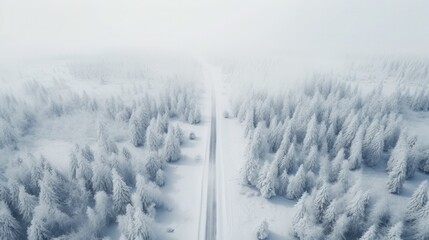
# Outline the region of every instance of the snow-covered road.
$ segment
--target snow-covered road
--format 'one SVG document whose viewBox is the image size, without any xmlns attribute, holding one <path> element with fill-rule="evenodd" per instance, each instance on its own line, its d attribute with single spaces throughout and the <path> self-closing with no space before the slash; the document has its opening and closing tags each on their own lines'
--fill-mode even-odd
<svg viewBox="0 0 429 240">
<path fill-rule="evenodd" d="M 214 88 L 212 88 L 211 116 L 211 126 L 209 156 L 208 186 L 207 197 L 207 208 L 206 223 L 205 240 L 216 240 L 216 225 L 217 221 L 216 200 L 216 104 L 215 97 Z"/>
</svg>

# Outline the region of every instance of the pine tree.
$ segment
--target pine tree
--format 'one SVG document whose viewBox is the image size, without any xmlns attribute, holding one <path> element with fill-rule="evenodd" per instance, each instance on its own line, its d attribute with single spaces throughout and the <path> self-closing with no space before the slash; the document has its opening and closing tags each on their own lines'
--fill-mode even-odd
<svg viewBox="0 0 429 240">
<path fill-rule="evenodd" d="M 70 155 L 69 172 L 70 176 L 72 179 L 76 179 L 77 178 L 78 160 L 76 155 L 73 151 Z"/>
<path fill-rule="evenodd" d="M 176 138 L 174 134 L 174 130 L 172 126 L 170 126 L 170 127 L 167 134 L 165 143 L 163 151 L 164 151 L 164 156 L 167 162 L 174 162 L 180 159 L 181 150 L 180 149 L 180 143 L 178 139 Z"/>
<path fill-rule="evenodd" d="M 141 209 L 137 207 L 134 212 L 133 217 L 133 221 L 131 238 L 129 239 L 144 240 L 149 240 L 153 239 L 153 234 L 151 229 L 152 229 L 149 223 L 149 218 L 145 215 Z"/>
<path fill-rule="evenodd" d="M 43 202 L 44 203 L 48 206 L 53 208 L 57 208 L 60 206 L 61 200 L 60 202 L 60 197 L 58 194 L 58 192 L 60 188 L 59 181 L 55 172 L 50 172 L 46 170 L 43 178 L 40 182 L 40 187 L 39 202 Z"/>
<path fill-rule="evenodd" d="M 375 165 L 378 161 L 380 159 L 383 148 L 384 141 L 383 138 L 383 128 L 380 124 L 378 119 L 374 119 L 371 123 L 367 129 L 365 135 L 363 143 L 362 155 L 364 159 L 366 164 L 370 166 L 375 166 Z"/>
<path fill-rule="evenodd" d="M 156 152 L 151 152 L 153 151 L 149 152 L 144 166 L 146 175 L 150 180 L 155 180 L 156 174 L 158 170 L 162 168 L 162 163 L 159 154 Z"/>
<path fill-rule="evenodd" d="M 387 187 L 389 192 L 399 194 L 400 190 L 401 190 L 406 177 L 406 171 L 407 167 L 406 158 L 398 158 L 395 162 L 395 164 L 392 169 L 389 173 L 389 178 L 387 183 Z"/>
<path fill-rule="evenodd" d="M 146 121 L 148 121 L 147 116 L 148 115 L 145 115 L 141 109 L 137 109 L 139 110 L 134 111 L 131 116 L 129 122 L 129 132 L 131 139 L 131 143 L 136 147 L 144 145 L 147 125 Z"/>
<path fill-rule="evenodd" d="M 124 214 L 126 209 L 126 205 L 130 202 L 131 188 L 126 185 L 121 176 L 119 176 L 119 175 L 115 169 L 112 170 L 113 193 L 113 204 L 114 212 L 117 214 Z"/>
<path fill-rule="evenodd" d="M 319 169 L 319 161 L 318 157 L 319 153 L 317 147 L 317 145 L 313 145 L 310 150 L 308 155 L 304 163 L 304 165 L 305 169 L 310 171 L 317 172 Z"/>
<path fill-rule="evenodd" d="M 0 239 L 3 240 L 21 239 L 22 235 L 22 230 L 20 226 L 18 221 L 13 217 L 10 210 L 7 205 L 3 202 L 0 202 Z"/>
<path fill-rule="evenodd" d="M 241 171 L 243 179 L 243 184 L 249 185 L 248 184 L 255 186 L 257 183 L 259 171 L 259 165 L 258 160 L 251 156 L 247 156 L 247 159 Z"/>
<path fill-rule="evenodd" d="M 133 203 L 137 206 L 141 206 L 142 210 L 146 213 L 149 213 L 150 209 L 150 208 L 160 206 L 163 204 L 161 197 L 161 194 L 159 189 L 156 185 L 151 182 L 146 182 L 146 181 L 143 176 L 142 177 L 139 173 L 136 177 L 136 190 L 132 197 L 136 198 L 137 199 L 133 199 Z"/>
<path fill-rule="evenodd" d="M 179 141 L 180 145 L 182 145 L 184 143 L 185 139 L 184 134 L 182 128 L 177 124 L 175 128 L 174 129 L 174 134 L 177 140 Z"/>
<path fill-rule="evenodd" d="M 256 235 L 258 240 L 264 240 L 268 239 L 269 235 L 268 224 L 266 220 L 265 220 L 258 226 Z"/>
<path fill-rule="evenodd" d="M 147 143 L 150 150 L 153 151 L 158 151 L 158 149 L 160 149 L 163 143 L 163 135 L 162 133 L 158 131 L 158 128 L 156 123 L 156 119 L 152 119 L 147 129 L 146 136 L 146 143 Z"/>
<path fill-rule="evenodd" d="M 427 180 L 422 182 L 419 186 L 414 192 L 408 203 L 407 208 L 406 216 L 406 220 L 409 221 L 415 220 L 416 216 L 417 213 L 428 203 L 429 199 L 429 189 L 428 182 Z"/>
<path fill-rule="evenodd" d="M 278 178 L 277 180 L 278 172 L 278 167 L 276 162 L 272 162 L 269 166 L 265 174 L 264 172 L 263 174 L 259 180 L 258 185 L 258 187 L 263 197 L 268 199 L 274 196 L 276 196 L 276 191 L 278 183 Z"/>
<path fill-rule="evenodd" d="M 346 239 L 346 234 L 349 230 L 351 226 L 351 223 L 350 218 L 348 218 L 346 214 L 341 214 L 338 218 L 338 219 L 335 223 L 332 231 L 328 238 L 329 240 Z"/>
<path fill-rule="evenodd" d="M 33 218 L 29 227 L 27 230 L 27 235 L 29 240 L 38 240 L 53 239 L 61 235 L 67 234 L 71 229 L 72 219 L 68 216 L 56 208 L 49 206 L 45 202 L 40 202 L 38 206 L 35 208 Z"/>
<path fill-rule="evenodd" d="M 247 111 L 246 115 L 244 125 L 245 123 L 245 135 L 246 137 L 251 135 L 252 134 L 254 129 L 255 129 L 255 115 L 254 110 L 255 109 L 251 108 Z"/>
<path fill-rule="evenodd" d="M 338 217 L 339 217 L 340 211 L 342 211 L 343 206 L 341 205 L 341 201 L 335 198 L 330 202 L 330 203 L 327 208 L 323 217 L 323 225 L 326 232 L 326 233 L 330 233 L 333 229 Z"/>
<path fill-rule="evenodd" d="M 362 223 L 366 220 L 369 203 L 369 197 L 368 193 L 360 191 L 358 191 L 353 197 L 351 200 L 350 204 L 347 209 L 347 217 L 350 218 L 350 227 L 352 231 L 356 234 L 359 234 L 362 230 L 363 225 L 360 223 Z"/>
<path fill-rule="evenodd" d="M 345 147 L 349 147 L 357 132 L 359 128 L 360 123 L 360 119 L 358 114 L 355 114 L 348 125 L 344 133 L 344 139 Z"/>
<path fill-rule="evenodd" d="M 427 203 L 423 208 L 418 211 L 417 215 L 417 219 L 415 223 L 415 227 L 413 230 L 415 231 L 414 236 L 415 234 L 415 238 L 413 239 L 429 239 L 429 230 L 428 226 L 429 222 L 429 204 Z"/>
<path fill-rule="evenodd" d="M 19 190 L 19 202 L 18 206 L 20 214 L 21 214 L 22 218 L 27 224 L 30 223 L 33 216 L 33 212 L 38 203 L 38 200 L 36 196 L 31 195 L 26 192 L 24 187 L 20 185 Z"/>
<path fill-rule="evenodd" d="M 376 225 L 372 225 L 364 234 L 360 239 L 361 240 L 376 240 L 380 239 L 380 237 L 378 233 L 378 230 Z"/>
<path fill-rule="evenodd" d="M 164 186 L 165 182 L 165 174 L 163 170 L 162 169 L 158 169 L 157 173 L 156 171 L 155 182 L 159 187 Z"/>
<path fill-rule="evenodd" d="M 401 134 L 401 135 L 395 147 L 392 151 L 389 159 L 387 165 L 387 171 L 392 171 L 394 167 L 398 165 L 398 162 L 404 162 L 406 163 L 408 159 L 408 149 L 407 138 L 406 134 Z"/>
<path fill-rule="evenodd" d="M 295 168 L 296 163 L 298 158 L 298 154 L 296 150 L 296 144 L 294 140 L 290 146 L 288 151 L 287 153 L 281 161 L 280 164 L 280 170 L 282 171 L 286 170 L 289 173 L 291 173 Z"/>
<path fill-rule="evenodd" d="M 111 169 L 107 164 L 100 161 L 101 160 L 97 160 L 92 163 L 92 165 L 93 173 L 91 179 L 92 187 L 94 191 L 104 191 L 110 193 L 112 192 L 113 185 L 112 180 Z"/>
<path fill-rule="evenodd" d="M 259 122 L 254 132 L 250 145 L 250 152 L 254 158 L 261 159 L 264 157 L 267 151 L 268 144 L 266 136 L 266 126 L 265 122 Z"/>
<path fill-rule="evenodd" d="M 311 147 L 314 145 L 317 145 L 318 135 L 317 135 L 319 130 L 318 129 L 316 115 L 314 114 L 309 122 L 308 122 L 306 134 L 303 143 L 303 149 L 305 152 L 309 152 Z"/>
<path fill-rule="evenodd" d="M 346 146 L 344 136 L 343 130 L 342 132 L 341 130 L 336 138 L 334 145 L 332 149 L 334 151 L 330 151 L 331 156 L 335 156 L 340 150 Z"/>
<path fill-rule="evenodd" d="M 350 188 L 351 182 L 351 178 L 350 173 L 348 160 L 345 160 L 342 164 L 341 169 L 339 173 L 337 183 L 339 187 L 340 192 L 344 193 Z"/>
<path fill-rule="evenodd" d="M 280 175 L 279 180 L 278 187 L 278 191 L 279 195 L 284 196 L 286 195 L 289 182 L 289 177 L 286 170 Z"/>
<path fill-rule="evenodd" d="M 403 238 L 401 237 L 403 232 L 403 224 L 402 222 L 398 222 L 389 229 L 387 235 L 386 240 L 402 240 Z"/>
<path fill-rule="evenodd" d="M 290 144 L 290 141 L 288 137 L 286 137 L 286 133 L 283 138 L 279 148 L 275 154 L 274 159 L 274 161 L 280 164 L 282 162 L 286 155 Z"/>
<path fill-rule="evenodd" d="M 331 200 L 330 199 L 328 191 L 327 183 L 324 183 L 321 187 L 316 193 L 314 200 L 313 198 L 313 203 L 315 210 L 315 214 L 316 220 L 320 223 L 322 222 L 324 215 L 325 212 L 330 203 Z"/>
<path fill-rule="evenodd" d="M 344 150 L 343 148 L 339 150 L 336 156 L 332 161 L 330 165 L 329 174 L 329 181 L 332 182 L 336 182 L 338 179 L 339 173 L 345 160 L 345 155 Z"/>
<path fill-rule="evenodd" d="M 298 170 L 295 176 L 291 177 L 288 187 L 286 197 L 290 199 L 296 199 L 300 198 L 305 191 L 306 183 L 306 177 L 304 169 L 302 165 L 301 165 Z"/>
<path fill-rule="evenodd" d="M 361 165 L 362 159 L 362 147 L 363 143 L 364 131 L 363 127 L 361 126 L 357 132 L 354 139 L 353 140 L 351 146 L 349 160 L 349 169 L 352 170 L 358 169 Z"/>
</svg>

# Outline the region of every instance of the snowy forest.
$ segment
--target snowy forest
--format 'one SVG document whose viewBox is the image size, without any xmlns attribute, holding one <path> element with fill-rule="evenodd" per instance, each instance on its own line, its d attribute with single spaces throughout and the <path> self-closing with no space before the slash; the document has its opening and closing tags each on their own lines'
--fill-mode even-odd
<svg viewBox="0 0 429 240">
<path fill-rule="evenodd" d="M 189 140 L 185 134 L 190 134 L 181 129 L 181 124 L 199 124 L 201 120 L 200 103 L 200 92 L 192 80 L 180 79 L 183 75 L 176 75 L 173 79 L 163 73 L 150 75 L 159 78 L 165 78 L 162 87 L 154 91 L 153 82 L 146 75 L 157 70 L 153 67 L 148 69 L 130 67 L 114 68 L 125 70 L 117 74 L 133 81 L 139 80 L 139 85 L 133 85 L 118 96 L 114 94 L 100 97 L 83 92 L 74 90 L 57 79 L 53 87 L 32 79 L 21 86 L 25 95 L 2 91 L 0 105 L 0 147 L 3 152 L 0 185 L 0 239 L 9 240 L 29 239 L 34 240 L 57 239 L 101 239 L 109 236 L 107 229 L 117 226 L 121 239 L 153 239 L 156 234 L 155 217 L 158 209 L 169 208 L 169 204 L 160 189 L 170 181 L 165 171 L 169 163 L 180 161 L 182 145 Z M 78 122 L 78 128 L 84 128 L 90 121 L 91 138 L 80 139 L 73 136 L 68 137 L 77 141 L 67 152 L 60 152 L 59 159 L 48 159 L 42 154 L 36 154 L 29 150 L 28 145 L 32 135 L 38 135 L 45 122 L 60 123 L 59 138 L 66 138 L 64 128 L 74 128 L 68 119 Z M 53 70 L 61 73 L 49 77 L 62 78 L 66 72 L 67 76 L 101 84 L 111 84 L 105 75 L 110 63 L 98 60 L 78 64 L 74 61 L 69 62 L 64 66 L 54 65 Z M 122 135 L 119 139 L 116 132 L 111 132 L 117 128 L 121 130 Z M 51 162 L 66 164 L 61 168 Z"/>
<path fill-rule="evenodd" d="M 0 240 L 429 240 L 429 0 L 394 1 L 390 0 L 329 1 L 275 0 L 254 1 L 242 0 L 0 0 Z"/>
<path fill-rule="evenodd" d="M 387 174 L 387 180 L 380 183 L 372 183 L 374 188 L 401 197 L 405 181 L 413 181 L 416 174 L 424 175 L 429 173 L 429 159 L 428 142 L 420 141 L 416 135 L 408 130 L 403 121 L 404 114 L 416 113 L 429 111 L 429 92 L 427 86 L 407 87 L 403 81 L 425 83 L 428 78 L 428 65 L 418 61 L 384 61 L 378 62 L 379 69 L 371 65 L 372 71 L 365 67 L 349 69 L 348 74 L 317 74 L 299 88 L 275 94 L 269 91 L 255 89 L 246 94 L 231 96 L 231 108 L 230 115 L 238 120 L 243 126 L 247 145 L 241 171 L 243 185 L 258 189 L 261 197 L 268 199 L 278 196 L 297 201 L 289 235 L 293 239 L 429 239 L 429 202 L 428 180 L 418 181 L 418 186 L 412 195 L 406 198 L 406 204 L 396 205 L 389 200 L 392 196 L 387 195 L 377 196 L 372 190 L 362 186 L 367 176 L 362 173 L 374 168 L 376 174 Z M 367 80 L 368 72 L 393 78 L 369 87 L 359 81 L 359 77 Z M 375 185 L 384 184 L 381 188 Z"/>
</svg>

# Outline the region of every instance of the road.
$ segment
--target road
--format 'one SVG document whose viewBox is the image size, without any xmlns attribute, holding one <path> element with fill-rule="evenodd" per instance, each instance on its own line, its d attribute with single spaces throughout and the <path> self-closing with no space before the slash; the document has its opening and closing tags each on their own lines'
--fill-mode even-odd
<svg viewBox="0 0 429 240">
<path fill-rule="evenodd" d="M 209 162 L 208 177 L 207 200 L 206 227 L 205 234 L 205 240 L 216 240 L 216 225 L 217 221 L 216 196 L 216 104 L 215 91 L 213 86 L 212 89 L 211 110 L 211 127 L 209 153 Z"/>
</svg>

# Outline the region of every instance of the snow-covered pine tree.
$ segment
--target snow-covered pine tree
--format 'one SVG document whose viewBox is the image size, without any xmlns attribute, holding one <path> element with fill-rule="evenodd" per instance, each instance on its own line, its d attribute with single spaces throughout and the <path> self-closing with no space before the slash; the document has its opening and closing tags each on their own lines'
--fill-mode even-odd
<svg viewBox="0 0 429 240">
<path fill-rule="evenodd" d="M 335 240 L 342 239 L 346 239 L 346 235 L 349 230 L 351 227 L 351 219 L 344 213 L 345 214 L 341 214 L 335 222 L 331 233 L 328 237 L 329 240 Z"/>
<path fill-rule="evenodd" d="M 277 163 L 273 161 L 268 167 L 266 172 L 259 178 L 258 187 L 262 196 L 268 199 L 274 196 L 276 196 L 276 191 L 278 183 L 278 165 Z"/>
<path fill-rule="evenodd" d="M 398 222 L 389 229 L 387 233 L 386 240 L 402 240 L 403 227 L 403 223 L 402 222 Z"/>
<path fill-rule="evenodd" d="M 394 167 L 398 165 L 398 162 L 405 162 L 405 166 L 408 159 L 408 149 L 407 136 L 403 131 L 400 136 L 397 143 L 396 143 L 395 147 L 392 151 L 388 161 L 387 164 L 387 171 L 392 171 Z"/>
<path fill-rule="evenodd" d="M 339 216 L 339 215 L 343 210 L 342 201 L 336 198 L 334 198 L 330 203 L 327 208 L 323 217 L 323 226 L 326 234 L 328 234 L 332 231 L 336 221 Z"/>
<path fill-rule="evenodd" d="M 353 234 L 358 235 L 362 233 L 363 227 L 362 223 L 365 222 L 368 214 L 369 200 L 369 196 L 367 192 L 363 192 L 360 190 L 356 192 L 356 193 L 351 199 L 350 205 L 347 208 L 347 216 L 350 220 L 350 230 L 351 230 Z"/>
<path fill-rule="evenodd" d="M 428 226 L 429 222 L 429 204 L 427 203 L 424 207 L 419 210 L 417 214 L 417 219 L 415 222 L 413 230 L 414 232 L 414 239 L 429 239 L 429 230 Z"/>
<path fill-rule="evenodd" d="M 358 130 L 351 144 L 349 160 L 349 169 L 352 170 L 358 169 L 361 165 L 362 159 L 362 149 L 364 134 L 364 129 L 362 125 Z"/>
<path fill-rule="evenodd" d="M 331 156 L 336 156 L 336 155 L 341 149 L 345 147 L 345 145 L 344 132 L 341 130 L 337 136 L 335 140 L 335 142 L 331 151 L 330 152 Z"/>
<path fill-rule="evenodd" d="M 387 188 L 390 193 L 394 193 L 399 194 L 400 191 L 406 178 L 407 162 L 406 163 L 407 159 L 404 155 L 404 157 L 397 157 L 399 158 L 394 161 L 396 163 L 392 167 L 391 171 L 389 172 L 389 176 L 387 184 Z M 403 153 L 402 150 L 401 153 Z"/>
<path fill-rule="evenodd" d="M 61 203 L 60 200 L 60 196 L 58 196 L 58 190 L 60 190 L 60 185 L 59 180 L 57 177 L 57 173 L 53 172 L 55 171 L 50 172 L 47 170 L 45 170 L 44 176 L 42 180 L 40 182 L 40 187 L 39 202 L 41 202 L 45 203 L 48 207 L 57 208 L 59 207 Z"/>
<path fill-rule="evenodd" d="M 247 137 L 251 135 L 256 126 L 255 125 L 255 115 L 253 107 L 248 110 L 247 111 L 244 124 L 245 124 L 245 136 Z"/>
<path fill-rule="evenodd" d="M 306 159 L 305 158 L 304 166 L 307 171 L 311 171 L 316 172 L 319 170 L 319 157 L 318 159 L 319 154 L 317 145 L 314 145 L 311 147 Z"/>
<path fill-rule="evenodd" d="M 298 154 L 296 148 L 296 141 L 293 141 L 290 145 L 290 146 L 286 154 L 280 162 L 279 166 L 280 171 L 284 171 L 285 170 L 289 173 L 293 172 L 295 168 L 296 163 L 298 160 Z"/>
<path fill-rule="evenodd" d="M 162 168 L 162 162 L 161 158 L 157 152 L 150 151 L 147 156 L 144 166 L 144 170 L 148 179 L 153 181 L 155 179 L 157 171 Z"/>
<path fill-rule="evenodd" d="M 174 130 L 172 126 L 170 126 L 167 134 L 163 150 L 164 157 L 167 162 L 174 162 L 180 159 L 181 150 L 180 149 L 180 144 L 179 140 L 175 137 L 174 132 Z"/>
<path fill-rule="evenodd" d="M 268 224 L 266 220 L 264 220 L 258 227 L 256 232 L 256 236 L 258 240 L 267 240 L 269 236 Z"/>
<path fill-rule="evenodd" d="M 129 239 L 144 240 L 149 240 L 153 239 L 152 227 L 150 225 L 150 221 L 149 217 L 145 215 L 141 209 L 141 208 L 137 207 L 136 208 L 133 215 L 133 222 L 131 238 Z"/>
<path fill-rule="evenodd" d="M 317 145 L 318 139 L 318 128 L 316 116 L 314 113 L 313 115 L 308 123 L 306 132 L 305 137 L 303 141 L 303 150 L 308 153 L 313 145 Z"/>
<path fill-rule="evenodd" d="M 137 173 L 136 180 L 136 190 L 133 196 L 136 199 L 133 199 L 133 204 L 141 206 L 142 210 L 146 213 L 149 213 L 150 209 L 151 208 L 160 206 L 163 204 L 160 191 L 158 187 L 154 184 L 151 182 L 146 182 L 146 181 L 142 175 L 138 174 Z"/>
<path fill-rule="evenodd" d="M 131 143 L 136 147 L 144 145 L 147 124 L 148 123 L 144 122 L 149 120 L 145 117 L 148 117 L 148 115 L 143 113 L 143 110 L 139 109 L 137 109 L 137 110 L 133 112 L 129 120 L 129 134 L 131 139 Z"/>
<path fill-rule="evenodd" d="M 376 225 L 372 225 L 362 236 L 362 237 L 358 239 L 363 240 L 376 240 L 380 239 L 380 235 L 378 234 L 378 230 Z"/>
<path fill-rule="evenodd" d="M 13 217 L 11 212 L 6 203 L 5 203 L 1 201 L 0 204 L 0 239 L 3 240 L 10 240 L 21 239 L 23 235 L 21 227 L 18 221 Z"/>
<path fill-rule="evenodd" d="M 262 159 L 265 155 L 267 151 L 268 145 L 266 133 L 267 132 L 266 123 L 262 121 L 260 122 L 259 122 L 253 134 L 250 145 L 250 153 L 254 158 L 258 159 Z"/>
<path fill-rule="evenodd" d="M 278 149 L 275 154 L 274 159 L 275 162 L 279 163 L 279 168 L 280 166 L 280 164 L 283 160 L 286 155 L 287 152 L 290 144 L 289 136 L 288 138 L 285 133 L 284 136 Z"/>
<path fill-rule="evenodd" d="M 157 173 L 156 171 L 155 182 L 159 187 L 164 186 L 165 182 L 165 174 L 163 170 L 162 169 L 158 169 Z"/>
<path fill-rule="evenodd" d="M 179 141 L 180 145 L 183 144 L 185 139 L 184 134 L 182 129 L 179 125 L 178 123 L 174 129 L 174 134 L 177 140 Z"/>
<path fill-rule="evenodd" d="M 405 219 L 408 221 L 412 221 L 416 219 L 416 214 L 428 203 L 429 199 L 429 189 L 428 182 L 427 180 L 422 182 L 419 186 L 414 192 L 408 203 L 407 208 Z"/>
<path fill-rule="evenodd" d="M 336 185 L 337 183 L 338 188 L 337 188 L 340 192 L 344 193 L 349 189 L 351 185 L 351 181 L 352 177 L 350 173 L 349 166 L 350 165 L 347 159 L 342 164 L 341 169 L 338 175 L 338 179 Z"/>
<path fill-rule="evenodd" d="M 33 212 L 38 203 L 38 198 L 35 196 L 28 194 L 23 186 L 19 186 L 19 201 L 18 208 L 23 220 L 26 224 L 30 223 L 33 216 Z"/>
<path fill-rule="evenodd" d="M 283 172 L 280 176 L 278 182 L 278 195 L 284 196 L 286 195 L 289 182 L 289 177 L 287 173 L 287 171 L 283 171 Z"/>
<path fill-rule="evenodd" d="M 260 168 L 259 164 L 259 160 L 254 158 L 251 154 L 247 154 L 245 163 L 241 171 L 243 181 L 242 182 L 243 184 L 256 186 L 258 179 L 259 172 Z"/>
<path fill-rule="evenodd" d="M 97 161 L 92 162 L 92 171 L 93 173 L 91 178 L 92 188 L 95 191 L 104 191 L 108 193 L 112 192 L 113 185 L 112 180 L 111 169 L 108 164 L 105 163 L 100 160 L 95 160 Z"/>
<path fill-rule="evenodd" d="M 72 179 L 76 179 L 77 177 L 77 170 L 79 165 L 78 164 L 78 159 L 75 152 L 71 152 L 70 157 L 69 168 L 69 172 L 70 176 Z"/>
<path fill-rule="evenodd" d="M 360 125 L 360 119 L 359 114 L 354 114 L 350 122 L 346 127 L 347 127 L 345 131 L 344 132 L 344 143 L 345 143 L 344 147 L 349 147 L 355 137 Z"/>
<path fill-rule="evenodd" d="M 335 158 L 331 161 L 329 173 L 329 181 L 332 182 L 336 182 L 338 179 L 339 173 L 345 160 L 345 157 L 344 148 L 343 148 L 339 150 Z"/>
<path fill-rule="evenodd" d="M 114 168 L 112 171 L 113 193 L 113 208 L 115 213 L 118 214 L 124 214 L 126 209 L 126 205 L 131 201 L 130 197 L 131 193 L 131 188 L 126 185 L 122 178 L 117 172 Z"/>
<path fill-rule="evenodd" d="M 296 199 L 300 198 L 305 191 L 306 183 L 306 174 L 304 169 L 302 165 L 301 165 L 298 170 L 296 174 L 292 177 L 290 179 L 289 185 L 288 185 L 286 197 L 289 199 Z"/>
<path fill-rule="evenodd" d="M 153 118 L 150 122 L 150 123 L 147 129 L 146 136 L 146 143 L 151 151 L 157 151 L 162 147 L 163 141 L 163 135 L 162 133 L 158 131 L 157 123 L 155 118 Z"/>
<path fill-rule="evenodd" d="M 320 188 L 320 189 L 316 191 L 316 194 L 313 200 L 313 205 L 315 210 L 314 215 L 315 213 L 316 220 L 319 223 L 321 223 L 324 217 L 325 212 L 329 205 L 331 200 L 329 194 L 328 190 L 329 191 L 327 183 L 324 183 Z"/>
</svg>

